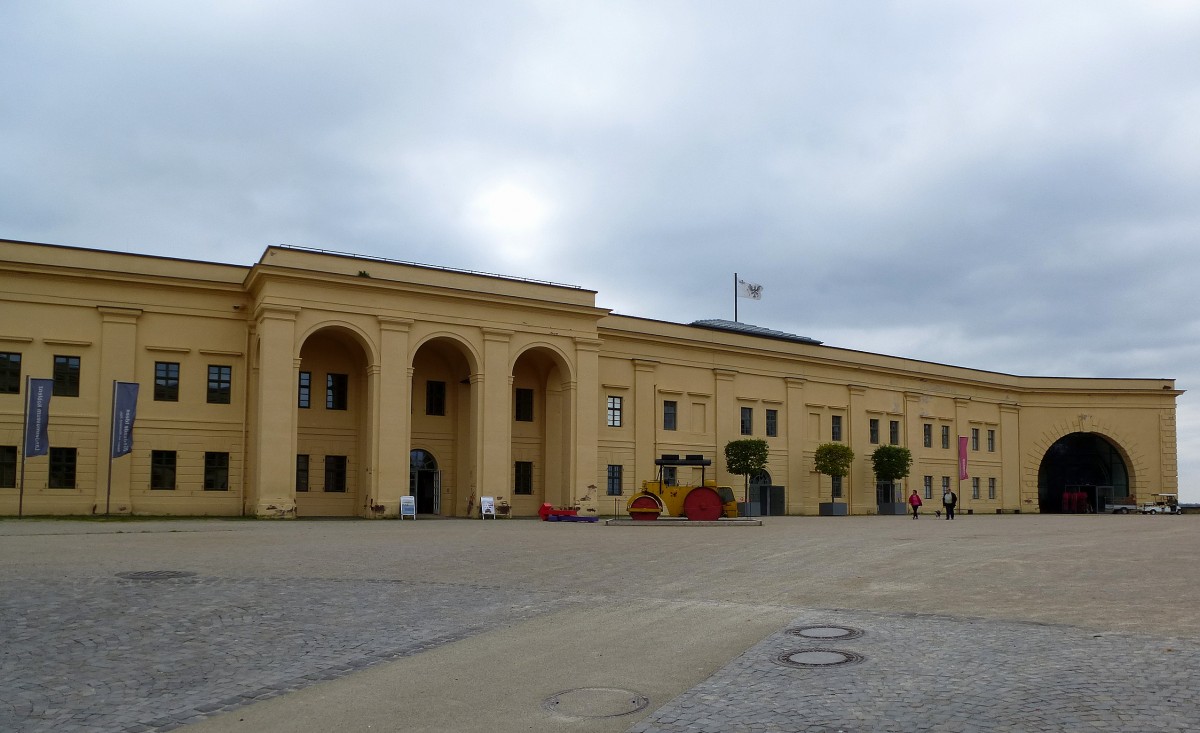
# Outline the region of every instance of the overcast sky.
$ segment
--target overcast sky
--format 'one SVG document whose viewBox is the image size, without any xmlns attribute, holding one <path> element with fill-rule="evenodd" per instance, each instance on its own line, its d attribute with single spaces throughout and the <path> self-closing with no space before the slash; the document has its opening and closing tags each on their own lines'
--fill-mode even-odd
<svg viewBox="0 0 1200 733">
<path fill-rule="evenodd" d="M 1174 378 L 1187 393 L 1178 403 L 1181 486 L 1185 501 L 1200 498 L 1200 2 L 1135 0 L 829 2 L 683 1 L 372 1 L 40 2 L 0 2 L 0 237 L 250 265 L 269 244 L 288 244 L 563 282 L 598 290 L 598 304 L 624 314 L 681 322 L 733 316 L 733 273 L 765 287 L 762 301 L 739 301 L 740 320 L 850 348 L 1024 375 Z"/>
</svg>

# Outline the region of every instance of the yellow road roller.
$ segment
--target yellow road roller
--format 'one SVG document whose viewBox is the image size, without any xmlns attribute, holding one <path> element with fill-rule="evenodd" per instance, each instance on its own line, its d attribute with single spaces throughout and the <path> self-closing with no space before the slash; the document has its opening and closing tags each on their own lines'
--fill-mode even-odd
<svg viewBox="0 0 1200 733">
<path fill-rule="evenodd" d="M 735 494 L 730 487 L 717 486 L 715 481 L 704 478 L 705 470 L 712 462 L 701 455 L 687 455 L 681 459 L 678 455 L 664 455 L 654 463 L 658 468 L 658 480 L 643 481 L 641 490 L 629 498 L 627 512 L 633 520 L 655 520 L 664 515 L 670 517 L 683 517 L 695 521 L 712 521 L 723 517 L 736 518 L 738 514 Z M 690 467 L 701 466 L 701 481 L 699 485 L 680 484 L 668 480 L 665 469 L 669 467 Z"/>
</svg>

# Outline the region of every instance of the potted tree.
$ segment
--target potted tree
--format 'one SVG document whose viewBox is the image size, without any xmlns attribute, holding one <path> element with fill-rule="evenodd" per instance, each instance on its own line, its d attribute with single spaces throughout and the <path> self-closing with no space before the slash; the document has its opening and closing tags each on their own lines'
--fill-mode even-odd
<svg viewBox="0 0 1200 733">
<path fill-rule="evenodd" d="M 730 473 L 744 476 L 744 494 L 745 500 L 738 512 L 740 516 L 757 516 L 762 513 L 757 508 L 752 506 L 748 494 L 748 477 L 764 469 L 768 463 L 769 449 L 767 442 L 763 439 L 751 439 L 733 440 L 726 444 L 725 451 L 727 469 Z"/>
<path fill-rule="evenodd" d="M 895 482 L 908 476 L 912 461 L 911 452 L 906 448 L 895 445 L 881 445 L 872 453 L 871 459 L 877 482 L 877 501 L 879 514 L 904 515 L 907 511 L 907 506 L 902 495 L 897 497 L 895 490 Z"/>
<path fill-rule="evenodd" d="M 819 445 L 814 453 L 814 465 L 817 472 L 832 477 L 843 477 L 848 474 L 854 458 L 854 452 L 850 447 L 842 443 L 833 442 Z M 848 505 L 837 501 L 838 497 L 831 494 L 831 501 L 819 503 L 819 515 L 824 516 L 844 516 L 848 514 Z"/>
</svg>

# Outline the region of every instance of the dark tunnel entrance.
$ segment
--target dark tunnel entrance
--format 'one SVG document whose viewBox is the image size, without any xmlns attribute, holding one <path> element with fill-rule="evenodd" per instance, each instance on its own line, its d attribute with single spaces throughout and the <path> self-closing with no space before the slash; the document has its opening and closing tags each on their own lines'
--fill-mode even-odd
<svg viewBox="0 0 1200 733">
<path fill-rule="evenodd" d="M 1062 438 L 1048 449 L 1039 467 L 1039 505 L 1041 513 L 1074 513 L 1090 511 L 1103 511 L 1104 502 L 1129 497 L 1129 480 L 1125 463 L 1116 447 L 1102 436 L 1092 433 L 1073 433 Z"/>
</svg>

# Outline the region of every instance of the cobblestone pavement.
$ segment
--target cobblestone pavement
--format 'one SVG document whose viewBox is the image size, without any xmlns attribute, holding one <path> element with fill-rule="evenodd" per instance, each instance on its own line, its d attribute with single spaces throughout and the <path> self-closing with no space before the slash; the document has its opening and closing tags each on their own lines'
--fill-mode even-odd
<svg viewBox="0 0 1200 733">
<path fill-rule="evenodd" d="M 630 729 L 629 733 L 759 733 L 854 733 L 885 731 L 989 732 L 1092 731 L 1196 731 L 1200 726 L 1200 645 L 1196 640 L 1117 633 L 1095 633 L 1076 627 L 914 614 L 869 613 L 856 611 L 811 611 L 798 616 L 792 624 L 758 644 L 700 684 L 659 709 Z M 843 630 L 850 632 L 846 637 L 829 636 Z"/>
<path fill-rule="evenodd" d="M 562 607 L 565 601 L 547 594 L 496 587 L 365 580 L 241 579 L 202 577 L 134 581 L 111 576 L 91 581 L 48 580 L 25 584 L 5 583 L 0 605 L 3 642 L 0 661 L 0 730 L 9 733 L 124 731 L 168 731 L 209 716 L 435 647 L 504 624 L 512 624 Z"/>
<path fill-rule="evenodd" d="M 1200 566 L 1200 525 L 1183 518 L 1022 516 L 919 522 L 887 517 L 770 519 L 760 528 L 637 529 L 535 522 L 188 522 L 114 523 L 0 521 L 0 731 L 7 733 L 133 733 L 167 731 L 327 682 L 355 683 L 355 672 L 413 662 L 465 640 L 477 643 L 495 629 L 520 629 L 565 610 L 584 635 L 590 614 L 642 602 L 709 605 L 731 623 L 751 609 L 771 607 L 796 620 L 734 658 L 726 655 L 690 678 L 636 714 L 590 728 L 578 719 L 555 730 L 692 731 L 1200 731 Z M 788 629 L 821 625 L 861 630 L 859 636 L 797 636 Z M 550 729 L 531 703 L 527 719 L 495 731 Z M 121 574 L 141 570 L 179 570 L 185 577 L 134 580 Z"/>
</svg>

